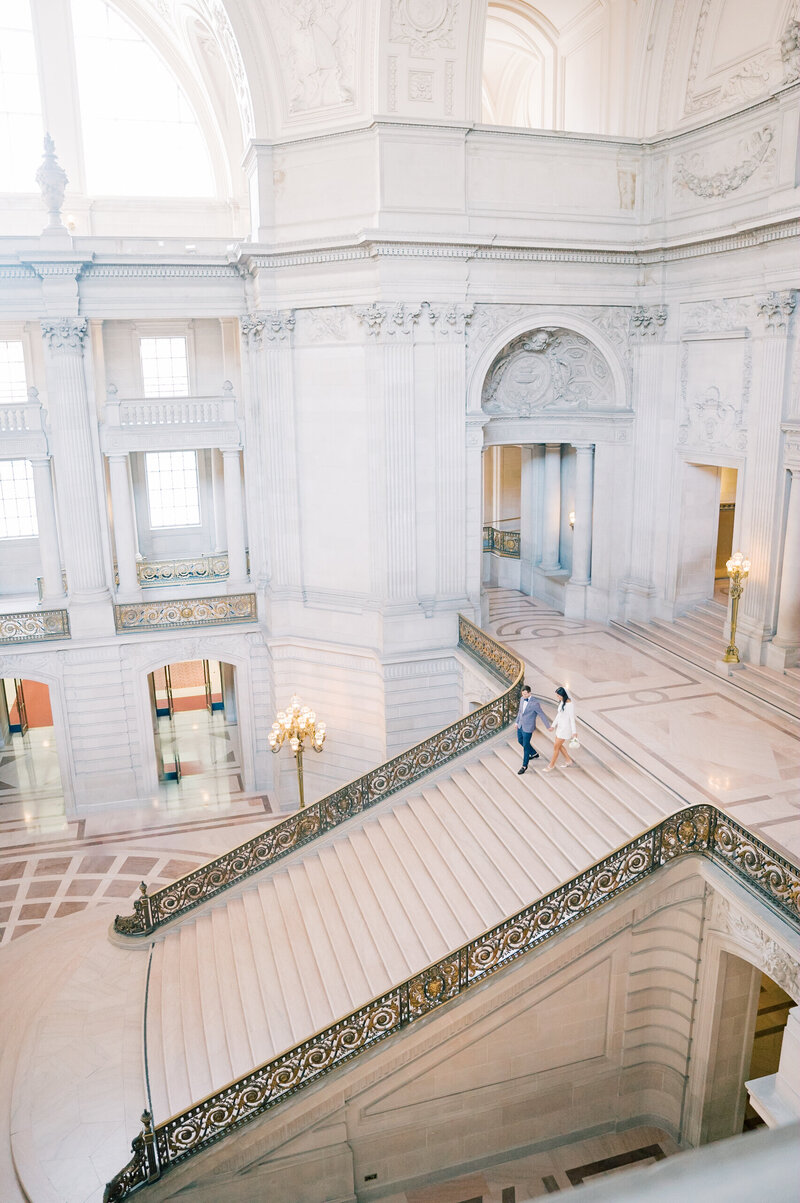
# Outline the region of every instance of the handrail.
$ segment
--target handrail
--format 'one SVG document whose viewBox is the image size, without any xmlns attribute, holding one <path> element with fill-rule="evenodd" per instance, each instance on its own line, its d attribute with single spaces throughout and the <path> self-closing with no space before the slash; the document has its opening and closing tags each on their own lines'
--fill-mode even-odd
<svg viewBox="0 0 800 1203">
<path fill-rule="evenodd" d="M 461 995 L 493 973 L 526 954 L 679 857 L 688 854 L 704 856 L 748 888 L 800 933 L 800 870 L 716 807 L 705 804 L 687 807 L 649 829 L 537 901 L 339 1021 L 154 1128 L 149 1111 L 142 1116 L 143 1132 L 132 1141 L 133 1158 L 106 1187 L 103 1203 L 118 1203 L 147 1183 L 319 1080 L 322 1076 Z"/>
<path fill-rule="evenodd" d="M 514 719 L 525 667 L 516 654 L 459 614 L 459 645 L 509 685 L 502 694 L 483 706 L 258 835 L 149 895 L 145 882 L 140 885 L 141 896 L 134 902 L 134 915 L 115 917 L 114 930 L 120 935 L 134 937 L 150 936 L 157 928 L 223 892 L 403 788 L 410 785 L 499 732 Z"/>
</svg>

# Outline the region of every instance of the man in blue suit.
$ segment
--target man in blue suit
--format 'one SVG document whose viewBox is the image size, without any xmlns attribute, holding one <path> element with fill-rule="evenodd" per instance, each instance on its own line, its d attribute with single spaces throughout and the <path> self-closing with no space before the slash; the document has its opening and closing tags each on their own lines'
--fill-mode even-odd
<svg viewBox="0 0 800 1203">
<path fill-rule="evenodd" d="M 523 747 L 523 765 L 518 771 L 518 775 L 525 773 L 530 759 L 538 758 L 539 754 L 531 745 L 532 734 L 536 727 L 537 717 L 541 718 L 544 725 L 550 730 L 549 721 L 538 701 L 532 698 L 530 686 L 524 686 L 522 690 L 519 708 L 516 723 L 518 743 Z"/>
</svg>

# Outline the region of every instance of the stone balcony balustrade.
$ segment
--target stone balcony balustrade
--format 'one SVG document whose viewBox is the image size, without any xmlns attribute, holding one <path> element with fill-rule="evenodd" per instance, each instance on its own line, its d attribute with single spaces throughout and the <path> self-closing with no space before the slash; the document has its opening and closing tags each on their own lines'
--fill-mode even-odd
<svg viewBox="0 0 800 1203">
<path fill-rule="evenodd" d="M 208 397 L 195 396 L 162 398 L 121 398 L 114 384 L 108 386 L 104 416 L 101 425 L 101 443 L 104 453 L 126 453 L 164 448 L 238 448 L 241 444 L 241 433 L 236 414 L 236 399 L 232 384 L 226 380 L 219 395 Z"/>
<path fill-rule="evenodd" d="M 0 458 L 39 458 L 48 454 L 43 410 L 36 388 L 29 388 L 27 400 L 0 403 Z"/>
</svg>

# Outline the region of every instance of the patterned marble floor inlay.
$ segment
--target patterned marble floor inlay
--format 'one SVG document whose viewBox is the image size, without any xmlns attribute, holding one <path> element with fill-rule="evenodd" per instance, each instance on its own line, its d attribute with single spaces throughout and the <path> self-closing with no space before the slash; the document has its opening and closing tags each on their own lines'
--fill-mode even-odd
<svg viewBox="0 0 800 1203">
<path fill-rule="evenodd" d="M 553 698 L 555 685 L 564 684 L 575 702 L 579 723 L 582 718 L 689 802 L 712 801 L 769 842 L 800 860 L 800 743 L 795 719 L 766 701 L 733 687 L 727 680 L 687 666 L 691 648 L 683 659 L 662 648 L 644 646 L 623 628 L 607 629 L 589 621 L 568 620 L 545 604 L 507 589 L 489 589 L 489 627 L 527 662 L 526 679 L 536 693 Z"/>
</svg>

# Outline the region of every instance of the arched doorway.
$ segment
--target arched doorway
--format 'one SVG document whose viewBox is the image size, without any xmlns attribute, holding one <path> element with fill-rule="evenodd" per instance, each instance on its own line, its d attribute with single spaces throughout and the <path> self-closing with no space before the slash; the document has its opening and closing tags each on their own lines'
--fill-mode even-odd
<svg viewBox="0 0 800 1203">
<path fill-rule="evenodd" d="M 16 803 L 21 809 L 20 814 L 25 820 L 64 816 L 63 792 L 49 688 L 44 682 L 25 678 L 2 678 L 0 682 L 0 805 Z"/>
<path fill-rule="evenodd" d="M 610 604 L 609 581 L 624 574 L 627 530 L 616 531 L 614 540 L 596 541 L 597 530 L 630 521 L 629 486 L 630 463 L 629 430 L 632 417 L 624 374 L 612 346 L 593 323 L 565 312 L 541 311 L 540 323 L 516 324 L 489 346 L 477 363 L 469 389 L 470 413 L 481 412 L 483 433 L 482 583 L 517 587 L 572 618 L 607 618 Z"/>
<path fill-rule="evenodd" d="M 235 666 L 222 661 L 204 659 L 168 663 L 148 674 L 148 682 L 157 774 L 161 797 L 167 800 L 179 800 L 191 797 L 215 801 L 242 791 L 243 787 Z"/>
</svg>

